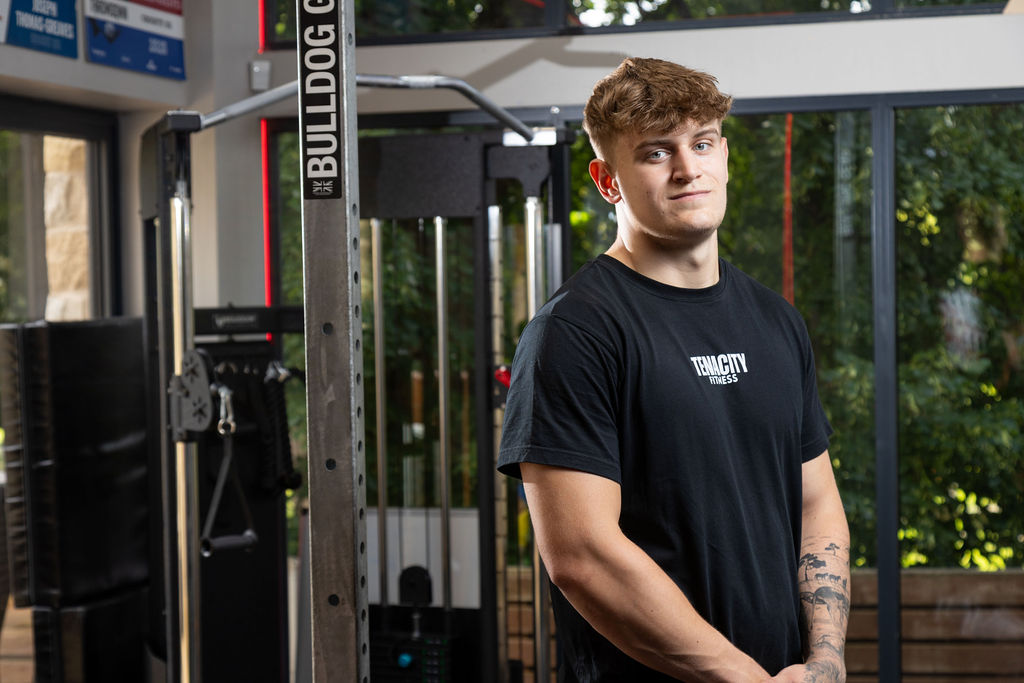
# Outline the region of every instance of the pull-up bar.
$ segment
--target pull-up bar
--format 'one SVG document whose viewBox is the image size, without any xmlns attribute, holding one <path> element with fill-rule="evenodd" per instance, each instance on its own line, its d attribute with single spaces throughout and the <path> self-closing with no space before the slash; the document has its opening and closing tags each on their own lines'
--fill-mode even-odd
<svg viewBox="0 0 1024 683">
<path fill-rule="evenodd" d="M 439 75 L 410 75 L 400 76 L 356 74 L 356 86 L 386 88 L 425 89 L 451 89 L 458 92 L 516 132 L 529 142 L 535 134 L 531 128 L 471 85 L 460 79 Z M 283 100 L 296 97 L 298 93 L 298 81 L 296 80 L 227 106 L 209 114 L 199 116 L 201 129 L 208 128 Z"/>
</svg>

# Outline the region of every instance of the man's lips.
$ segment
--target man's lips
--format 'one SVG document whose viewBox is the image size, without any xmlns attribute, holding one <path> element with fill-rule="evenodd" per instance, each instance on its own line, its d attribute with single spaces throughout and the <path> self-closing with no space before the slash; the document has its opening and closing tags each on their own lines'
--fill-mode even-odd
<svg viewBox="0 0 1024 683">
<path fill-rule="evenodd" d="M 676 194 L 669 197 L 670 200 L 683 200 L 699 198 L 710 194 L 710 191 L 699 190 L 701 191 L 690 191 Z"/>
</svg>

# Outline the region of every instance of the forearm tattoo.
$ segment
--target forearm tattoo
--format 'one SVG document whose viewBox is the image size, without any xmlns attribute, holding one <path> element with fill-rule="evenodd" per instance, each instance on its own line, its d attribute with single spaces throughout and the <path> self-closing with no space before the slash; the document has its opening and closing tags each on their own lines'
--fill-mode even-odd
<svg viewBox="0 0 1024 683">
<path fill-rule="evenodd" d="M 806 647 L 805 658 L 809 660 L 804 683 L 813 683 L 843 681 L 845 677 L 843 664 L 847 626 L 850 612 L 849 561 L 849 547 L 839 545 L 827 538 L 806 538 L 803 544 L 803 553 L 798 562 L 798 583 L 802 607 L 802 625 Z"/>
</svg>

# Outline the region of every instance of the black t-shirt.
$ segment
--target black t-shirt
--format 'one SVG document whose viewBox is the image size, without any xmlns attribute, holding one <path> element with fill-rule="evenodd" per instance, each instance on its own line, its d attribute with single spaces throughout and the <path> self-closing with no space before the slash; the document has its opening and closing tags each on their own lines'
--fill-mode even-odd
<svg viewBox="0 0 1024 683">
<path fill-rule="evenodd" d="M 797 572 L 801 526 L 802 464 L 826 451 L 831 430 L 818 399 L 812 350 L 802 317 L 783 299 L 722 259 L 718 283 L 702 290 L 679 289 L 647 278 L 607 255 L 588 263 L 556 293 L 524 330 L 514 359 L 498 465 L 501 472 L 518 477 L 521 461 L 572 468 L 615 480 L 621 488 L 620 528 L 672 578 L 703 617 L 773 675 L 801 658 Z M 551 594 L 559 635 L 561 681 L 669 681 L 620 652 L 589 626 L 554 587 Z"/>
</svg>

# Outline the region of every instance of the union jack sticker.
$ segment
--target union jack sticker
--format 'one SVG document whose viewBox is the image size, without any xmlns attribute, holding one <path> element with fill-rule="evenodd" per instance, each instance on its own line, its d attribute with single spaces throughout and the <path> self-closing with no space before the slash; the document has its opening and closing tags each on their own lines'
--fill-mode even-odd
<svg viewBox="0 0 1024 683">
<path fill-rule="evenodd" d="M 333 193 L 334 185 L 334 180 L 312 180 L 312 193 L 318 195 L 329 195 Z"/>
</svg>

